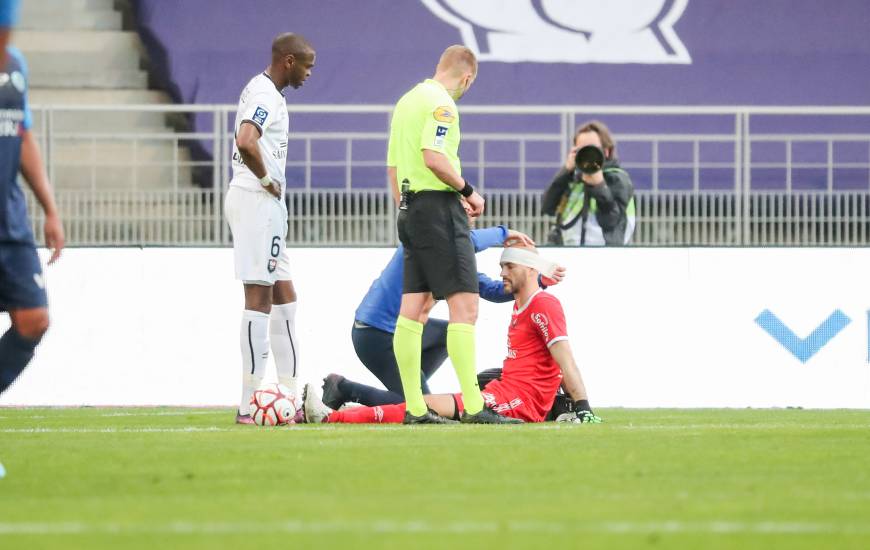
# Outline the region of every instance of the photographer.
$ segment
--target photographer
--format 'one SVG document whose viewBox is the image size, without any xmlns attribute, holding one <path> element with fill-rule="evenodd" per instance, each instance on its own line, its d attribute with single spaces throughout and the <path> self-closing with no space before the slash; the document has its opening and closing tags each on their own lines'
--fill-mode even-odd
<svg viewBox="0 0 870 550">
<path fill-rule="evenodd" d="M 615 153 L 615 146 L 609 130 L 602 122 L 591 121 L 582 125 L 575 133 L 573 147 L 568 153 L 566 161 L 544 194 L 542 209 L 545 214 L 556 216 L 556 221 L 548 237 L 548 243 L 567 246 L 620 246 L 630 243 L 635 225 L 635 211 L 634 190 L 628 173 L 619 166 Z"/>
</svg>

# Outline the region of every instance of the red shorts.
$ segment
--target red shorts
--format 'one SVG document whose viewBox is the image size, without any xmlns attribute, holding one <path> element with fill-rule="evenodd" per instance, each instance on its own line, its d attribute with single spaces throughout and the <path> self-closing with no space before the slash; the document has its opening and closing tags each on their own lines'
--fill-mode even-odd
<svg viewBox="0 0 870 550">
<path fill-rule="evenodd" d="M 528 403 L 520 393 L 506 386 L 499 380 L 491 380 L 481 391 L 481 395 L 484 399 L 485 405 L 491 408 L 496 412 L 504 416 L 522 419 L 526 422 L 541 422 L 545 419 L 536 409 L 532 403 Z M 464 410 L 464 406 L 461 393 L 456 393 L 454 397 L 460 410 Z"/>
</svg>

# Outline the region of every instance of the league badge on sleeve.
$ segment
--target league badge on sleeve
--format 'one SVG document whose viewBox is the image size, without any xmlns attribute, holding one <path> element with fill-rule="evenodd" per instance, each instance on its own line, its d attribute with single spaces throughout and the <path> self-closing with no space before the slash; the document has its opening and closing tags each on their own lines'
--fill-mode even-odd
<svg viewBox="0 0 870 550">
<path fill-rule="evenodd" d="M 441 106 L 436 108 L 433 114 L 434 119 L 439 122 L 443 122 L 449 124 L 455 122 L 455 116 L 452 110 L 448 107 L 444 106 Z"/>
<path fill-rule="evenodd" d="M 254 122 L 261 126 L 264 124 L 268 116 L 268 111 L 263 108 L 258 106 L 256 109 L 252 118 Z"/>
<path fill-rule="evenodd" d="M 436 147 L 442 148 L 444 145 L 445 138 L 448 132 L 448 128 L 440 125 L 436 127 L 435 138 L 433 144 Z"/>
</svg>

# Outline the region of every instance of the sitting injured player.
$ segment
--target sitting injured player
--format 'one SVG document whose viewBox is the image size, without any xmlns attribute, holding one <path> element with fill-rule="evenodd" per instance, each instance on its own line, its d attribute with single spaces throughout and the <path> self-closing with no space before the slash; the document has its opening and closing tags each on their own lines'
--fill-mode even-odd
<svg viewBox="0 0 870 550">
<path fill-rule="evenodd" d="M 540 256 L 533 247 L 505 247 L 500 260 L 502 281 L 505 291 L 512 294 L 515 301 L 508 333 L 508 347 L 501 378 L 490 382 L 480 391 L 486 405 L 502 415 L 515 419 L 517 423 L 544 421 L 553 404 L 558 389 L 561 384 L 574 402 L 574 412 L 564 415 L 558 420 L 582 423 L 601 422 L 590 410 L 585 387 L 571 351 L 563 309 L 557 298 L 539 287 L 538 278 L 540 273 L 551 274 L 556 266 Z M 313 388 L 307 387 L 304 406 L 305 422 L 356 423 L 401 423 L 404 417 L 405 407 L 404 403 L 367 407 L 355 407 L 334 411 L 322 403 Z M 454 420 L 459 418 L 463 409 L 461 394 L 431 394 L 424 396 L 427 406 L 435 413 Z"/>
<path fill-rule="evenodd" d="M 324 402 L 336 410 L 346 402 L 354 402 L 369 406 L 401 403 L 405 401 L 401 381 L 393 347 L 394 334 L 402 297 L 403 263 L 404 249 L 400 245 L 378 278 L 374 280 L 356 311 L 351 336 L 354 349 L 361 363 L 383 384 L 384 390 L 348 380 L 339 374 L 330 374 L 324 379 L 323 390 Z M 428 380 L 447 359 L 447 320 L 431 318 L 423 326 L 421 353 L 421 388 L 423 394 L 429 394 Z M 533 246 L 533 241 L 526 235 L 503 226 L 471 230 L 471 239 L 476 253 L 489 248 L 516 243 Z M 478 272 L 479 293 L 481 299 L 496 303 L 512 302 L 513 296 L 505 291 L 500 279 L 494 280 Z M 547 284 L 554 284 L 561 280 L 564 269 L 559 268 Z M 424 310 L 428 313 L 436 302 L 431 298 Z"/>
</svg>

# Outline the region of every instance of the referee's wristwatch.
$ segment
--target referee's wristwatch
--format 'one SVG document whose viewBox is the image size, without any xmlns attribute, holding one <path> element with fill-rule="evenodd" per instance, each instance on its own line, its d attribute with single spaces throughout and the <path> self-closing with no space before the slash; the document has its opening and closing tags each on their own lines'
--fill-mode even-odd
<svg viewBox="0 0 870 550">
<path fill-rule="evenodd" d="M 468 181 L 463 179 L 464 183 L 464 187 L 458 191 L 463 197 L 467 198 L 471 196 L 475 191 L 473 187 L 468 183 Z"/>
</svg>

